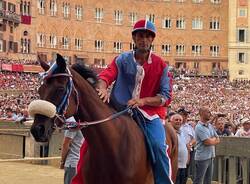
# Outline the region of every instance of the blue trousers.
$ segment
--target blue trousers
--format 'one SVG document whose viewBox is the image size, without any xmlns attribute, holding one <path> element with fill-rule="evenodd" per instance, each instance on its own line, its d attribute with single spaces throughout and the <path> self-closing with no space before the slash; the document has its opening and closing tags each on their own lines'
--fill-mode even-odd
<svg viewBox="0 0 250 184">
<path fill-rule="evenodd" d="M 196 159 L 195 164 L 195 175 L 194 179 L 193 184 L 210 184 L 212 183 L 213 169 L 213 158 L 210 158 L 210 159 L 198 161 Z"/>
<path fill-rule="evenodd" d="M 145 130 L 152 146 L 153 151 L 155 156 L 155 162 L 153 165 L 153 169 L 155 184 L 173 184 L 173 183 L 169 175 L 170 173 L 170 161 L 167 156 L 166 149 L 167 147 L 166 142 L 166 138 L 165 129 L 163 125 L 161 120 L 158 118 L 151 121 L 147 120 L 145 124 Z"/>
</svg>

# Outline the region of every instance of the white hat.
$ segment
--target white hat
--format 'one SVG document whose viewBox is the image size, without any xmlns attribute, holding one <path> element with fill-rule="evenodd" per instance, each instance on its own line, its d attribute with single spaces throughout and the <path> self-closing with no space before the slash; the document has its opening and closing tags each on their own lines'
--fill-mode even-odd
<svg viewBox="0 0 250 184">
<path fill-rule="evenodd" d="M 240 119 L 242 120 L 239 122 L 243 123 L 241 124 L 250 123 L 250 119 L 246 117 L 242 118 L 244 119 Z"/>
</svg>

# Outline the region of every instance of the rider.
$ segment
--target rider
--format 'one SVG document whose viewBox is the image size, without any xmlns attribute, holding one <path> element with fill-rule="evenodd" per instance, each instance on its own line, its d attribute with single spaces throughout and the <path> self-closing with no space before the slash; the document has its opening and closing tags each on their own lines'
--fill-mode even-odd
<svg viewBox="0 0 250 184">
<path fill-rule="evenodd" d="M 145 128 L 154 151 L 156 161 L 153 166 L 154 178 L 156 184 L 171 184 L 172 182 L 170 178 L 170 163 L 166 152 L 167 148 L 165 130 L 162 122 L 165 118 L 165 107 L 170 103 L 171 97 L 171 82 L 169 77 L 167 64 L 159 57 L 151 52 L 152 43 L 156 35 L 156 29 L 154 24 L 147 20 L 140 20 L 134 24 L 132 32 L 132 37 L 135 44 L 134 50 L 122 53 L 112 61 L 108 68 L 103 71 L 99 74 L 100 79 L 97 88 L 98 93 L 100 97 L 104 102 L 109 101 L 108 88 L 115 80 L 110 97 L 110 100 L 117 110 L 124 109 L 127 105 L 138 109 L 146 119 L 146 128 Z"/>
</svg>

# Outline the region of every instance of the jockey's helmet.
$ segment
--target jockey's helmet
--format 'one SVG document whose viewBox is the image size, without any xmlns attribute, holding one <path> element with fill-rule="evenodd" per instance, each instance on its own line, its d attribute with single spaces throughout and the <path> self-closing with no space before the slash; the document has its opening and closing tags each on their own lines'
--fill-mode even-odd
<svg viewBox="0 0 250 184">
<path fill-rule="evenodd" d="M 157 36 L 156 35 L 156 28 L 154 24 L 151 21 L 143 19 L 138 21 L 134 24 L 134 26 L 132 31 L 132 35 L 133 35 L 138 31 L 150 31 L 148 32 L 152 33 L 153 37 Z"/>
</svg>

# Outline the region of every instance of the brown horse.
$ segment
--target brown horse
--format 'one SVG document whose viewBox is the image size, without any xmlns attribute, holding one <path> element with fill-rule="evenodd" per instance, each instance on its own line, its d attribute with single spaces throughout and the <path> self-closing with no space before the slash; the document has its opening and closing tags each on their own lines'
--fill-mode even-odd
<svg viewBox="0 0 250 184">
<path fill-rule="evenodd" d="M 82 175 L 86 184 L 95 184 L 99 183 L 108 184 L 153 184 L 154 182 L 151 166 L 146 153 L 146 148 L 143 134 L 137 125 L 130 116 L 122 115 L 117 118 L 110 121 L 92 126 L 88 126 L 82 129 L 83 134 L 88 143 L 88 151 L 84 158 L 85 162 L 84 169 Z M 37 142 L 47 142 L 52 134 L 53 130 L 64 110 L 66 110 L 65 117 L 75 116 L 81 121 L 94 121 L 104 119 L 116 112 L 106 104 L 101 101 L 94 89 L 86 79 L 96 79 L 89 71 L 79 65 L 77 70 L 67 68 L 65 60 L 59 55 L 57 55 L 56 68 L 53 74 L 45 78 L 39 90 L 40 99 L 44 102 L 52 104 L 57 107 L 61 105 L 67 91 L 67 87 L 71 79 L 73 80 L 73 86 L 68 98 L 65 109 L 61 112 L 57 109 L 56 116 L 49 116 L 41 110 L 42 106 L 37 108 L 37 112 L 34 117 L 34 122 L 31 128 L 31 132 Z M 168 141 L 171 141 L 169 152 L 172 160 L 176 160 L 177 149 L 176 138 L 173 130 L 167 126 L 171 133 L 167 132 Z M 50 68 L 47 64 L 41 61 L 42 68 L 46 71 Z M 168 138 L 170 134 L 172 137 Z"/>
</svg>

